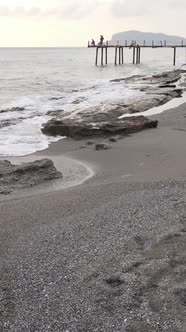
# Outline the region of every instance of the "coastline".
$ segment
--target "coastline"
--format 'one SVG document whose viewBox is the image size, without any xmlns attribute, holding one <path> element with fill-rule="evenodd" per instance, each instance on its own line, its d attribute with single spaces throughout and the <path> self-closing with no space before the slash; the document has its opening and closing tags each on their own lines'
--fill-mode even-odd
<svg viewBox="0 0 186 332">
<path fill-rule="evenodd" d="M 89 166 L 94 170 L 94 176 L 79 185 L 57 191 L 53 190 L 37 195 L 29 195 L 30 189 L 24 190 L 24 196 L 0 202 L 1 220 L 0 249 L 3 261 L 1 273 L 0 302 L 1 319 L 0 324 L 1 330 L 18 332 L 22 330 L 31 331 L 33 327 L 42 332 L 65 331 L 96 331 L 111 332 L 115 331 L 152 332 L 185 332 L 185 271 L 184 266 L 186 245 L 185 203 L 184 199 L 186 180 L 186 148 L 185 143 L 186 121 L 186 103 L 174 109 L 166 111 L 158 115 L 159 127 L 130 135 L 112 144 L 112 148 L 107 151 L 94 151 L 94 145 L 86 145 L 86 141 L 62 140 L 50 145 L 48 149 L 29 156 L 35 159 L 42 157 L 59 158 L 63 172 L 63 158 L 71 158 Z M 108 143 L 108 139 L 102 140 Z"/>
<path fill-rule="evenodd" d="M 52 191 L 56 191 L 81 184 L 95 175 L 96 168 L 103 167 L 107 169 L 107 165 L 98 165 L 98 159 L 93 157 L 97 154 L 91 146 L 95 147 L 95 143 L 100 143 L 100 141 L 110 147 L 111 147 L 110 140 L 97 137 L 92 139 L 89 145 L 88 136 L 86 140 L 82 134 L 81 141 L 75 141 L 68 137 L 59 141 L 59 149 L 57 142 L 53 143 L 46 149 L 21 157 L 1 157 L 0 160 L 5 158 L 14 164 L 18 164 L 26 162 L 32 162 L 36 159 L 50 158 L 56 167 L 63 175 L 63 179 L 59 180 L 51 180 L 35 186 L 26 189 L 22 189 L 12 193 L 9 197 L 20 197 L 26 195 L 26 196 L 43 194 Z M 179 86 L 185 87 L 183 72 L 175 71 L 167 73 L 163 73 L 162 75 L 152 76 L 152 83 L 149 77 L 142 79 L 152 84 L 159 84 L 159 96 L 161 96 L 161 88 L 164 86 L 159 83 L 163 81 L 165 86 L 168 90 L 162 91 L 165 98 L 158 100 L 159 107 L 150 108 L 149 100 L 146 105 L 140 105 L 144 111 L 140 113 L 136 108 L 136 113 L 133 113 L 127 105 L 123 104 L 117 106 L 120 107 L 128 107 L 132 114 L 128 114 L 124 110 L 124 114 L 118 117 L 117 108 L 116 109 L 113 114 L 116 112 L 115 117 L 122 122 L 124 118 L 133 117 L 139 117 L 139 123 L 145 121 L 140 118 L 140 116 L 154 125 L 147 127 L 148 128 L 156 127 L 160 118 L 161 121 L 161 113 L 166 111 L 170 113 L 170 109 L 179 108 L 179 105 L 183 105 L 186 100 L 186 93 L 184 89 L 179 89 Z M 108 120 L 107 115 L 107 110 L 105 114 L 100 104 L 100 119 L 92 126 L 96 128 L 102 125 L 102 121 Z M 122 176 L 126 178 L 134 178 L 134 174 L 127 167 L 128 172 Z M 122 148 L 121 144 L 118 146 L 121 137 L 118 136 L 114 144 L 112 147 Z M 55 131 L 55 119 L 57 124 L 59 115 L 59 133 L 60 131 L 60 115 L 56 114 L 56 120 L 54 117 L 54 133 Z M 85 133 L 88 128 L 86 122 L 86 118 L 89 113 L 89 109 L 87 115 L 85 112 L 85 123 L 82 122 L 82 128 L 85 124 Z M 76 117 L 76 112 L 67 117 L 67 131 L 69 131 L 68 124 L 68 118 L 72 118 Z M 153 91 L 151 97 L 152 99 L 153 97 L 154 90 L 145 86 L 143 89 L 147 90 L 147 101 L 148 99 L 148 90 Z M 81 127 L 81 115 L 76 125 Z M 152 101 L 152 105 L 156 105 L 157 101 L 155 97 Z M 177 82 L 176 86 L 171 86 L 170 82 Z M 157 86 L 154 91 L 158 99 Z M 154 116 L 160 114 L 157 122 Z M 117 174 L 120 174 L 121 170 L 117 168 Z M 90 121 L 95 116 L 90 114 Z M 127 134 L 122 139 L 127 140 Z M 92 150 L 92 157 L 90 154 L 88 150 Z M 129 78 L 135 81 L 136 77 Z M 138 132 L 139 130 L 135 128 L 134 132 Z M 149 120 L 144 117 L 149 115 Z M 151 139 L 156 141 L 156 136 Z M 130 134 L 130 123 L 129 125 L 129 136 Z M 145 163 L 141 162 L 141 167 Z M 82 150 L 81 152 L 77 153 L 78 150 Z M 181 94 L 182 98 L 178 98 Z M 112 121 L 116 121 L 114 117 Z M 73 129 L 73 121 L 71 125 Z M 141 130 L 145 130 L 144 126 Z M 99 118 L 99 111 L 98 113 L 98 120 Z M 79 115 L 77 112 L 77 118 Z M 49 130 L 49 136 L 50 134 L 50 128 Z M 31 192 L 28 194 L 28 190 Z M 0 198 L 2 201 L 2 195 Z M 149 138 L 151 137 L 149 133 Z M 148 104 L 149 110 L 147 107 Z M 102 153 L 104 155 L 103 150 Z"/>
<path fill-rule="evenodd" d="M 186 153 L 181 155 L 180 151 L 184 149 L 184 128 L 183 119 L 185 112 L 185 102 L 176 108 L 168 109 L 149 117 L 158 119 L 159 123 L 158 128 L 140 132 L 124 137 L 116 142 L 111 144 L 108 138 L 83 139 L 79 141 L 74 140 L 70 138 L 62 139 L 56 142 L 50 144 L 48 148 L 23 157 L 10 157 L 6 158 L 11 162 L 17 164 L 47 158 L 51 159 L 58 170 L 62 172 L 63 178 L 49 181 L 35 186 L 19 190 L 8 195 L 1 195 L 0 201 L 41 195 L 49 193 L 56 192 L 88 182 L 88 184 L 92 184 L 101 182 L 106 183 L 114 181 L 124 181 L 128 183 L 155 181 L 162 179 L 182 179 L 185 175 Z M 95 151 L 94 145 L 101 142 L 113 145 L 110 151 Z M 180 104 L 179 98 L 173 102 Z M 163 104 L 159 109 L 166 107 Z M 177 168 L 173 167 L 177 162 Z M 154 152 L 152 148 L 156 147 Z M 173 103 L 171 100 L 168 104 Z M 175 128 L 171 128 L 172 124 Z"/>
</svg>

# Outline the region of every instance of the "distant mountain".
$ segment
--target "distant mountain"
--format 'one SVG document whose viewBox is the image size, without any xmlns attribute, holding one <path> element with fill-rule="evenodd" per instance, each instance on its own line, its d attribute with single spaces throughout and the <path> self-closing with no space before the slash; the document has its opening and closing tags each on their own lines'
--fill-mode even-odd
<svg viewBox="0 0 186 332">
<path fill-rule="evenodd" d="M 128 41 L 136 41 L 139 43 L 144 41 L 144 40 L 148 43 L 152 42 L 153 41 L 157 42 L 162 41 L 162 42 L 166 40 L 168 43 L 175 44 L 181 44 L 183 39 L 185 43 L 186 42 L 186 38 L 178 36 L 170 35 L 168 35 L 161 33 L 143 32 L 135 30 L 130 30 L 132 31 L 121 32 L 117 33 L 112 36 L 112 40 L 109 42 L 115 44 L 118 42 L 121 43 L 125 43 L 126 39 Z"/>
</svg>

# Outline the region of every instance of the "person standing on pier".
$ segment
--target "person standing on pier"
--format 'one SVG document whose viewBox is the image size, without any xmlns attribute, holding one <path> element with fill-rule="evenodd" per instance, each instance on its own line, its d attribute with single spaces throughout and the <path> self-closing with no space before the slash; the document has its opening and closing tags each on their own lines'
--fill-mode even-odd
<svg viewBox="0 0 186 332">
<path fill-rule="evenodd" d="M 100 45 L 103 45 L 104 38 L 102 34 L 100 37 Z"/>
<path fill-rule="evenodd" d="M 91 46 L 95 46 L 95 43 L 94 39 L 92 39 L 91 44 Z"/>
</svg>

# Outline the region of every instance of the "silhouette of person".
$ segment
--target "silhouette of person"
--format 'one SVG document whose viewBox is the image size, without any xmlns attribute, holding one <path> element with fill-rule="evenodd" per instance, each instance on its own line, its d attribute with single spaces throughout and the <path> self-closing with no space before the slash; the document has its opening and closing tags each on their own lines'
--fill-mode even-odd
<svg viewBox="0 0 186 332">
<path fill-rule="evenodd" d="M 95 43 L 94 39 L 92 39 L 91 44 L 91 46 L 95 46 Z"/>
<path fill-rule="evenodd" d="M 103 45 L 104 38 L 102 34 L 100 37 L 100 45 Z"/>
</svg>

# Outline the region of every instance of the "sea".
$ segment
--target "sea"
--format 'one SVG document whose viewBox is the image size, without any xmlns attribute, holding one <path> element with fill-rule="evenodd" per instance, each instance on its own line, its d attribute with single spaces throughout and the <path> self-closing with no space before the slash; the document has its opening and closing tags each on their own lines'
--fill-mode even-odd
<svg viewBox="0 0 186 332">
<path fill-rule="evenodd" d="M 50 143 L 59 139 L 59 137 L 54 138 L 43 135 L 41 131 L 42 124 L 48 121 L 52 116 L 52 112 L 58 111 L 69 112 L 85 109 L 89 107 L 96 106 L 118 102 L 131 101 L 139 97 L 144 93 L 139 91 L 138 87 L 133 87 L 124 81 L 117 82 L 110 82 L 114 79 L 129 77 L 135 75 L 150 75 L 173 69 L 173 50 L 169 49 L 148 49 L 142 50 L 141 59 L 142 63 L 139 65 L 132 65 L 132 50 L 125 50 L 125 65 L 114 66 L 114 51 L 110 49 L 108 55 L 108 65 L 95 67 L 95 49 L 87 48 L 0 48 L 0 66 L 1 70 L 0 81 L 0 157 L 7 156 L 23 156 L 47 148 Z M 186 61 L 186 54 L 184 49 L 177 49 L 177 64 L 176 68 L 180 68 Z"/>
</svg>

